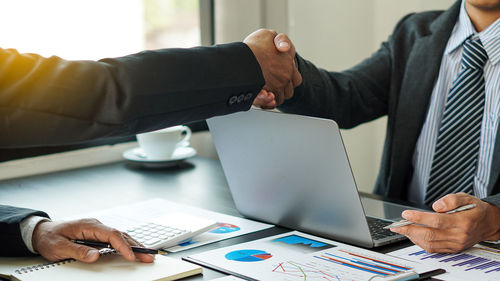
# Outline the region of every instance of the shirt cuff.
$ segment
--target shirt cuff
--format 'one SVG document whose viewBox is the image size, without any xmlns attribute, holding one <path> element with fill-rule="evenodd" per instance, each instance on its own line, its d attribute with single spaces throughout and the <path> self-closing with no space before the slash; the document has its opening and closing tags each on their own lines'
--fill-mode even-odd
<svg viewBox="0 0 500 281">
<path fill-rule="evenodd" d="M 38 223 L 46 221 L 50 221 L 51 220 L 45 217 L 35 216 L 29 216 L 21 221 L 20 224 L 20 229 L 22 238 L 29 251 L 35 254 L 37 254 L 37 252 L 33 249 L 32 240 L 33 233 L 35 228 L 38 224 Z"/>
</svg>

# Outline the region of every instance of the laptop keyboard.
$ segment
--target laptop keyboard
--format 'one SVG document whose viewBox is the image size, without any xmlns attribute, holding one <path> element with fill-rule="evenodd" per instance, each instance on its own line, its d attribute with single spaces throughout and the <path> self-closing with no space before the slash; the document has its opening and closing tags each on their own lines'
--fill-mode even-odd
<svg viewBox="0 0 500 281">
<path fill-rule="evenodd" d="M 367 220 L 372 237 L 373 240 L 378 240 L 389 237 L 394 236 L 399 234 L 392 232 L 391 231 L 387 229 L 383 229 L 383 227 L 388 225 L 392 223 L 392 222 L 384 220 L 378 218 L 370 217 L 366 216 Z"/>
</svg>

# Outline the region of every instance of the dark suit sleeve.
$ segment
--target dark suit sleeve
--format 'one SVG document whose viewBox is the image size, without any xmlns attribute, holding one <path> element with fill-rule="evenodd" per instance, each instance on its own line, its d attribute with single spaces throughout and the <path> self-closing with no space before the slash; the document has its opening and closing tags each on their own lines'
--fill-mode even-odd
<svg viewBox="0 0 500 281">
<path fill-rule="evenodd" d="M 242 42 L 223 45 L 185 49 L 168 49 L 143 52 L 123 57 L 105 59 L 98 61 L 69 61 L 56 57 L 45 58 L 34 54 L 21 54 L 11 49 L 0 49 L 0 138 L 0 147 L 70 144 L 98 138 L 133 135 L 137 133 L 208 118 L 214 116 L 249 109 L 255 97 L 264 84 L 260 67 L 251 50 Z"/>
<path fill-rule="evenodd" d="M 43 212 L 34 210 L 4 205 L 0 205 L 0 246 L 0 256 L 22 256 L 33 255 L 27 248 L 22 239 L 19 225 L 22 220 L 32 215 L 40 216 L 49 218 L 47 214 Z"/>
<path fill-rule="evenodd" d="M 407 38 L 402 30 L 407 21 L 414 14 L 409 14 L 399 21 L 392 34 L 375 53 L 355 66 L 347 70 L 340 72 L 327 71 L 318 67 L 297 55 L 298 68 L 303 78 L 303 83 L 295 89 L 294 97 L 283 104 L 280 109 L 286 112 L 319 117 L 335 120 L 341 128 L 350 128 L 388 114 L 392 101 L 393 107 L 398 98 L 390 95 L 393 93 L 399 93 L 398 84 L 393 82 L 401 78 L 395 65 L 401 66 L 406 59 L 407 53 L 395 55 L 394 45 L 411 44 L 413 38 Z"/>
<path fill-rule="evenodd" d="M 500 207 L 500 194 L 495 194 L 482 199 L 484 201 L 497 206 Z"/>
<path fill-rule="evenodd" d="M 335 120 L 343 128 L 349 128 L 387 114 L 387 96 L 389 92 L 391 69 L 391 61 L 389 45 L 385 42 L 380 49 L 369 58 L 353 68 L 342 72 L 331 72 L 318 68 L 310 62 L 297 55 L 297 60 L 300 72 L 303 78 L 303 83 L 295 89 L 294 97 L 279 108 L 286 112 L 313 116 Z"/>
</svg>

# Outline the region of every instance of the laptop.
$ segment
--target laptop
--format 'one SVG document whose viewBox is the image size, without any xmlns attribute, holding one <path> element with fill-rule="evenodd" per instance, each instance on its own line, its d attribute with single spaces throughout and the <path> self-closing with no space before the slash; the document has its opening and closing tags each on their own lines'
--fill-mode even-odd
<svg viewBox="0 0 500 281">
<path fill-rule="evenodd" d="M 338 125 L 332 120 L 254 109 L 248 111 L 208 119 L 207 122 L 231 192 L 238 211 L 246 217 L 365 247 L 376 247 L 405 239 L 405 237 L 383 229 L 384 226 L 401 219 L 400 215 L 403 210 L 416 209 L 390 202 L 384 202 L 371 197 L 361 197 L 358 192 Z"/>
</svg>

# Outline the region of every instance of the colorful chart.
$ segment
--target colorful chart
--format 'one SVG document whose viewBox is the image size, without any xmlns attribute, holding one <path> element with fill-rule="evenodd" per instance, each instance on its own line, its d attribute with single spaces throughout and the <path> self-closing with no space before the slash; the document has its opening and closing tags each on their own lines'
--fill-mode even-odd
<svg viewBox="0 0 500 281">
<path fill-rule="evenodd" d="M 256 250 L 249 249 L 245 250 L 238 250 L 230 252 L 225 255 L 225 258 L 228 260 L 243 262 L 254 262 L 266 260 L 272 257 L 272 255 L 271 254 L 261 250 Z"/>
<path fill-rule="evenodd" d="M 339 254 L 325 253 L 319 256 L 314 256 L 315 258 L 330 262 L 347 267 L 358 270 L 376 274 L 384 276 L 394 274 L 413 269 L 406 266 L 400 265 L 390 262 L 385 261 L 367 256 L 343 250 L 339 250 Z"/>
<path fill-rule="evenodd" d="M 452 266 L 458 268 L 462 269 L 466 271 L 478 271 L 486 274 L 491 273 L 500 272 L 500 261 L 489 258 L 478 256 L 471 254 L 466 253 L 450 254 L 444 253 L 430 254 L 422 250 L 408 254 L 411 256 L 419 257 L 418 258 L 423 261 L 429 259 L 431 259 L 443 264 L 447 264 Z M 498 254 L 495 250 L 481 249 L 484 251 L 488 251 L 494 254 Z"/>
<path fill-rule="evenodd" d="M 279 243 L 281 248 L 283 247 L 306 254 L 328 249 L 336 247 L 336 246 L 310 239 L 301 236 L 295 235 L 291 235 L 272 240 L 273 243 Z"/>
<path fill-rule="evenodd" d="M 178 246 L 184 247 L 189 246 L 200 242 L 198 241 L 191 240 L 189 241 L 188 241 L 178 244 Z"/>
<path fill-rule="evenodd" d="M 234 232 L 240 230 L 240 227 L 237 226 L 232 224 L 226 223 L 218 223 L 217 226 L 217 228 L 209 232 L 211 233 L 220 234 L 224 234 Z"/>
</svg>

